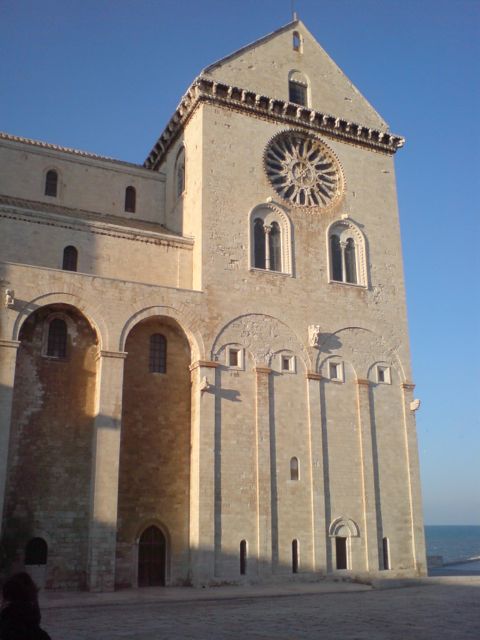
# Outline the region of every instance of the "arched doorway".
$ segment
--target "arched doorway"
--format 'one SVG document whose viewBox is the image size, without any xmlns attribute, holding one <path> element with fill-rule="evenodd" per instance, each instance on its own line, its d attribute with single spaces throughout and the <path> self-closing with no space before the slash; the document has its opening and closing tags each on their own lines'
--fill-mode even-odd
<svg viewBox="0 0 480 640">
<path fill-rule="evenodd" d="M 138 587 L 153 586 L 164 586 L 166 574 L 166 540 L 162 531 L 158 527 L 151 525 L 142 534 L 139 541 L 138 560 Z"/>
</svg>

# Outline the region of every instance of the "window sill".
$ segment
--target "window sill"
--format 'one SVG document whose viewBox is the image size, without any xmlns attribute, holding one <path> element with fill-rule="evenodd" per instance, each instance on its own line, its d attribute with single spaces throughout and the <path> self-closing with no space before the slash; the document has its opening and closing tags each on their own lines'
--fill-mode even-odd
<svg viewBox="0 0 480 640">
<path fill-rule="evenodd" d="M 343 286 L 362 289 L 368 289 L 367 285 L 346 282 L 329 279 L 329 284 L 333 284 Z"/>
<path fill-rule="evenodd" d="M 253 272 L 265 273 L 277 276 L 289 277 L 293 277 L 294 276 L 290 273 L 283 272 L 265 269 L 258 268 L 256 267 L 250 267 L 248 271 Z"/>
</svg>

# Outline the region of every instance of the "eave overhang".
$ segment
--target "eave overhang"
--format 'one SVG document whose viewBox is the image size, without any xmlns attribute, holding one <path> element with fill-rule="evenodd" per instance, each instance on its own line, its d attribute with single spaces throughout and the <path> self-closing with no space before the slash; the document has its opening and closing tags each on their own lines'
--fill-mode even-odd
<svg viewBox="0 0 480 640">
<path fill-rule="evenodd" d="M 185 125 L 201 103 L 207 103 L 281 123 L 298 128 L 302 128 L 350 143 L 386 153 L 392 154 L 404 145 L 405 139 L 398 135 L 372 128 L 286 101 L 261 95 L 251 91 L 211 80 L 200 75 L 190 86 L 169 122 L 145 161 L 144 166 L 149 169 L 157 169 L 168 150 L 174 142 Z"/>
</svg>

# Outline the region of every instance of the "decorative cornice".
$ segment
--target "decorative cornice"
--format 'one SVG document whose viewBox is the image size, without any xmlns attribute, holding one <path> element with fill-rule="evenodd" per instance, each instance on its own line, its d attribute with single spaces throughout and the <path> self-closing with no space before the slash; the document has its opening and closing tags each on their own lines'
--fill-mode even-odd
<svg viewBox="0 0 480 640">
<path fill-rule="evenodd" d="M 191 372 L 198 368 L 204 367 L 207 368 L 216 368 L 220 366 L 220 362 L 201 360 L 199 360 L 192 363 L 189 368 Z"/>
<path fill-rule="evenodd" d="M 357 378 L 356 381 L 357 385 L 362 386 L 368 387 L 371 383 L 370 380 L 366 379 Z"/>
<path fill-rule="evenodd" d="M 116 237 L 139 242 L 191 249 L 194 243 L 193 239 L 168 234 L 164 230 L 158 231 L 147 227 L 154 227 L 154 223 L 139 223 L 144 228 L 135 228 L 135 223 L 131 226 L 126 226 L 128 221 L 121 218 L 102 220 L 102 215 L 43 203 L 0 197 L 0 218 L 16 220 L 33 224 L 37 224 L 106 236 Z"/>
<path fill-rule="evenodd" d="M 306 378 L 309 380 L 314 380 L 318 381 L 322 380 L 322 375 L 318 373 L 314 372 L 307 372 L 306 374 Z"/>
<path fill-rule="evenodd" d="M 406 390 L 414 390 L 416 385 L 413 383 L 402 383 L 401 387 Z"/>
<path fill-rule="evenodd" d="M 200 75 L 190 86 L 160 137 L 145 161 L 144 166 L 149 169 L 156 169 L 166 153 L 177 137 L 179 133 L 194 112 L 199 103 L 204 102 L 222 106 L 262 118 L 303 128 L 351 143 L 392 154 L 399 148 L 403 146 L 405 141 L 403 137 L 388 132 L 375 129 L 283 100 L 269 97 L 244 89 L 215 81 Z"/>
<path fill-rule="evenodd" d="M 0 140 L 4 140 L 10 142 L 25 144 L 36 147 L 48 150 L 56 151 L 73 155 L 80 157 L 98 160 L 111 162 L 140 169 L 145 168 L 141 165 L 120 160 L 114 158 L 80 150 L 75 149 L 41 141 L 26 138 L 6 133 L 7 132 L 0 132 Z"/>
</svg>

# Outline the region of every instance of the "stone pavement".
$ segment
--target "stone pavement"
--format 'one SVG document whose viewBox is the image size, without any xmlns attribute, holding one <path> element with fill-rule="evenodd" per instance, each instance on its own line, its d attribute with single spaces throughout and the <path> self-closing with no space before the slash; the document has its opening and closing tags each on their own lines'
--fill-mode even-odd
<svg viewBox="0 0 480 640">
<path fill-rule="evenodd" d="M 222 587 L 203 590 L 184 589 L 140 589 L 107 594 L 68 594 L 50 593 L 42 595 L 43 626 L 55 640 L 161 640 L 166 639 L 205 640 L 382 640 L 457 640 L 478 638 L 480 634 L 480 577 L 467 578 L 433 578 L 416 581 L 377 582 L 374 588 L 366 585 L 327 581 L 314 584 L 294 584 L 260 587 Z"/>
</svg>

